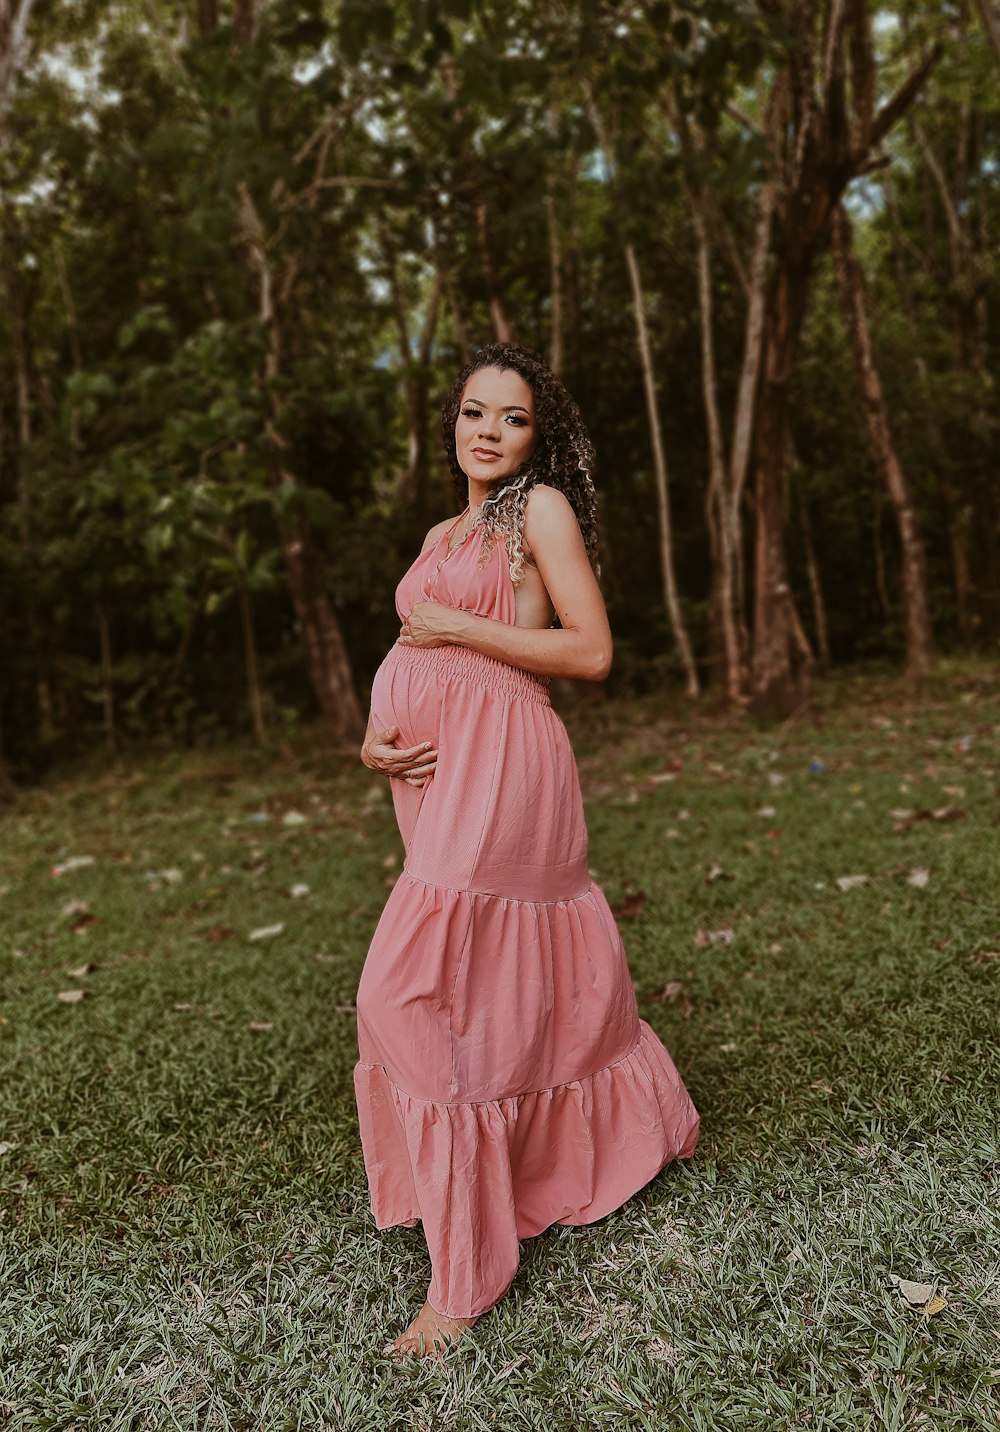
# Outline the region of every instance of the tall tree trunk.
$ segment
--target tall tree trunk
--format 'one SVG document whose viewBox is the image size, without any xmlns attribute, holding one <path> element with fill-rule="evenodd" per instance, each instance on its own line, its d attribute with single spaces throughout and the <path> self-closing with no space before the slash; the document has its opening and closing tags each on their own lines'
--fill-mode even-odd
<svg viewBox="0 0 1000 1432">
<path fill-rule="evenodd" d="M 789 711 L 796 702 L 796 646 L 785 551 L 785 466 L 789 440 L 787 407 L 793 360 L 808 295 L 812 262 L 811 252 L 787 257 L 778 274 L 766 324 L 762 381 L 757 408 L 754 450 L 755 522 L 754 645 L 752 663 L 753 705 L 758 711 L 774 715 Z"/>
<path fill-rule="evenodd" d="M 16 244 L 21 232 L 18 219 L 8 196 L 4 200 L 4 229 L 0 254 L 9 312 L 14 369 L 18 443 L 17 470 L 18 534 L 27 570 L 34 564 L 34 545 L 29 478 L 33 432 L 32 382 L 33 372 L 30 315 L 34 292 L 24 284 Z M 28 587 L 23 594 L 27 642 L 32 658 L 41 742 L 48 745 L 55 737 L 52 690 L 45 642 L 33 590 Z"/>
<path fill-rule="evenodd" d="M 400 284 L 395 255 L 390 251 L 390 241 L 386 240 L 387 262 L 402 365 L 408 428 L 408 452 L 407 465 L 398 486 L 397 493 L 399 504 L 410 507 L 421 522 L 426 518 L 429 503 L 427 384 L 433 336 L 436 329 L 443 283 L 440 271 L 436 272 L 429 297 L 417 355 L 413 355 L 406 299 Z"/>
<path fill-rule="evenodd" d="M 901 227 L 893 185 L 887 179 L 884 186 L 887 195 L 898 293 L 921 393 L 920 410 L 929 454 L 938 477 L 945 512 L 955 591 L 957 618 L 963 642 L 970 643 L 973 635 L 972 609 L 972 585 L 962 513 L 962 498 L 951 471 L 951 462 L 940 426 L 933 415 L 929 374 L 918 324 L 902 244 Z"/>
<path fill-rule="evenodd" d="M 256 25 L 255 0 L 233 0 L 233 27 L 234 43 L 238 49 L 244 49 L 252 43 L 255 37 Z"/>
<path fill-rule="evenodd" d="M 833 217 L 833 232 L 835 265 L 849 339 L 860 385 L 873 456 L 884 482 L 896 516 L 902 551 L 902 581 L 906 637 L 906 670 L 909 677 L 919 677 L 931 669 L 934 656 L 927 587 L 924 551 L 910 488 L 892 438 L 883 388 L 874 360 L 865 307 L 862 273 L 852 243 L 850 223 L 844 208 L 838 204 Z"/>
<path fill-rule="evenodd" d="M 101 667 L 102 702 L 105 743 L 109 752 L 113 754 L 116 748 L 116 738 L 113 689 L 113 674 L 110 629 L 107 614 L 102 604 L 97 603 L 97 611 L 100 645 Z"/>
<path fill-rule="evenodd" d="M 196 0 L 196 17 L 198 32 L 202 39 L 209 39 L 216 33 L 218 25 L 218 17 L 217 0 Z"/>
<path fill-rule="evenodd" d="M 550 342 L 549 365 L 553 373 L 560 374 L 563 366 L 563 291 L 561 237 L 554 174 L 551 167 L 546 176 L 546 193 L 545 198 L 550 264 Z M 554 152 L 558 124 L 556 107 L 550 103 L 547 119 L 547 128 Z"/>
<path fill-rule="evenodd" d="M 807 576 L 809 586 L 820 667 L 825 670 L 831 665 L 831 657 L 826 609 L 807 505 L 804 499 L 799 502 L 800 519 Z"/>
<path fill-rule="evenodd" d="M 251 595 L 242 575 L 238 581 L 238 597 L 249 700 L 255 736 L 260 744 L 266 744 L 267 737 L 257 657 L 256 643 L 253 623 Z"/>
<path fill-rule="evenodd" d="M 313 544 L 311 526 L 301 512 L 290 521 L 279 517 L 277 527 L 289 590 L 303 636 L 311 682 L 319 707 L 332 735 L 348 742 L 363 737 L 366 724 L 358 701 L 341 630 L 324 585 L 322 564 Z M 240 181 L 239 235 L 247 247 L 250 266 L 257 278 L 260 322 L 271 340 L 264 362 L 263 383 L 272 409 L 266 428 L 270 446 L 270 485 L 276 496 L 295 481 L 284 462 L 289 442 L 281 433 L 280 419 L 283 407 L 275 381 L 281 374 L 281 326 L 274 299 L 274 280 L 260 220 L 247 183 Z"/>
<path fill-rule="evenodd" d="M 785 62 L 776 75 L 770 96 L 775 121 L 767 138 L 770 172 L 778 188 L 776 262 L 777 268 L 768 309 L 762 383 L 758 399 L 754 448 L 756 574 L 754 600 L 753 704 L 758 710 L 776 713 L 790 709 L 795 699 L 796 639 L 784 549 L 783 500 L 789 386 L 796 347 L 808 299 L 814 259 L 827 241 L 830 214 L 850 180 L 877 163 L 880 144 L 913 102 L 943 50 L 939 43 L 923 56 L 893 94 L 876 110 L 871 16 L 867 5 L 839 0 L 824 9 L 773 0 L 789 34 Z"/>
<path fill-rule="evenodd" d="M 998 66 L 1000 66 L 1000 12 L 994 0 L 975 0 L 982 20 L 983 26 L 993 50 Z"/>
<path fill-rule="evenodd" d="M 670 512 L 667 465 L 660 426 L 651 354 L 646 325 L 644 297 L 638 265 L 632 243 L 626 243 L 625 256 L 631 284 L 638 345 L 641 361 L 656 480 L 662 570 L 666 605 L 685 673 L 686 694 L 693 699 L 699 695 L 698 675 L 680 604 L 674 567 L 672 529 Z"/>
</svg>

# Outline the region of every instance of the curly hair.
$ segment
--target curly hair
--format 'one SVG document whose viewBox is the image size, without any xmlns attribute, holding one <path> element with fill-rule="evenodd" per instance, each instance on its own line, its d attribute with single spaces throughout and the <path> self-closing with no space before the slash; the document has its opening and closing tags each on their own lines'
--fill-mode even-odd
<svg viewBox="0 0 1000 1432">
<path fill-rule="evenodd" d="M 569 501 L 577 519 L 591 566 L 599 579 L 601 570 L 598 555 L 597 496 L 593 478 L 596 461 L 594 447 L 576 402 L 537 352 L 515 343 L 495 342 L 484 345 L 457 376 L 441 407 L 441 424 L 443 441 L 458 500 L 464 503 L 468 500 L 468 480 L 458 461 L 454 432 L 463 393 L 472 374 L 491 367 L 517 373 L 532 387 L 538 434 L 531 456 L 508 478 L 502 479 L 482 504 L 476 522 L 485 528 L 479 563 L 485 564 L 497 536 L 505 539 L 511 578 L 516 587 L 523 578 L 525 565 L 522 539 L 525 507 L 530 489 L 540 481 L 561 491 Z"/>
</svg>

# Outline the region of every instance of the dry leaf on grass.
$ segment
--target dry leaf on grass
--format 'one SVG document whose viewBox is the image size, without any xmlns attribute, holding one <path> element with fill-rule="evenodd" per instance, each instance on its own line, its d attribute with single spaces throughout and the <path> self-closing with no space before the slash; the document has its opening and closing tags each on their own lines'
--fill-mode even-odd
<svg viewBox="0 0 1000 1432">
<path fill-rule="evenodd" d="M 676 1003 L 679 1015 L 684 1019 L 690 1018 L 694 1007 L 682 982 L 677 980 L 667 982 L 648 996 L 650 1002 L 658 1003 L 663 1002 Z"/>
<path fill-rule="evenodd" d="M 282 933 L 285 928 L 284 923 L 277 923 L 277 924 L 259 928 L 253 931 L 249 934 L 248 939 L 252 941 L 257 941 L 273 937 Z"/>
<path fill-rule="evenodd" d="M 69 1003 L 79 1003 L 85 998 L 87 991 L 83 989 L 72 989 L 63 991 L 57 992 L 57 998 L 60 1002 Z"/>
<path fill-rule="evenodd" d="M 59 877 L 80 868 L 96 864 L 94 856 L 80 856 L 71 858 L 52 867 L 51 871 L 52 877 Z"/>
<path fill-rule="evenodd" d="M 869 876 L 862 874 L 858 875 L 844 876 L 836 878 L 835 882 L 838 889 L 842 891 L 847 891 L 861 886 L 869 882 Z"/>
<path fill-rule="evenodd" d="M 916 867 L 909 874 L 908 879 L 908 883 L 915 888 L 924 888 L 928 885 L 930 878 L 930 872 L 926 868 Z"/>
<path fill-rule="evenodd" d="M 79 979 L 84 977 L 99 967 L 92 961 L 87 961 L 80 966 L 67 970 L 71 977 Z"/>
<path fill-rule="evenodd" d="M 247 1027 L 251 1030 L 261 1032 L 270 1031 L 273 1027 L 273 1022 L 267 1021 L 252 1020 L 248 1022 Z"/>
<path fill-rule="evenodd" d="M 621 901 L 610 907 L 616 919 L 629 919 L 636 918 L 642 911 L 647 901 L 647 893 L 643 890 L 627 893 Z"/>
<path fill-rule="evenodd" d="M 712 944 L 730 944 L 735 938 L 735 932 L 730 927 L 712 931 L 706 931 L 699 928 L 695 933 L 694 941 L 697 947 L 702 948 Z"/>
<path fill-rule="evenodd" d="M 735 878 L 732 874 L 728 872 L 718 863 L 713 863 L 710 868 L 706 878 L 706 883 L 712 883 L 720 879 L 731 880 Z"/>
<path fill-rule="evenodd" d="M 897 1275 L 891 1273 L 888 1278 L 889 1284 L 894 1288 L 900 1303 L 929 1317 L 947 1307 L 947 1301 L 939 1292 L 936 1283 L 920 1283 L 904 1279 Z"/>
</svg>

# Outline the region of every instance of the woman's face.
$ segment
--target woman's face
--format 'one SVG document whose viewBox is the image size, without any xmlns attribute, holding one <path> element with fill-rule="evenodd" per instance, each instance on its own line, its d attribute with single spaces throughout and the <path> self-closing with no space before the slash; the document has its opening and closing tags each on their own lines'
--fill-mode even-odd
<svg viewBox="0 0 1000 1432">
<path fill-rule="evenodd" d="M 488 367 L 473 373 L 465 386 L 455 427 L 456 452 L 460 467 L 470 478 L 490 485 L 513 474 L 520 464 L 529 458 L 536 444 L 537 430 L 533 391 L 529 383 L 514 371 Z"/>
</svg>

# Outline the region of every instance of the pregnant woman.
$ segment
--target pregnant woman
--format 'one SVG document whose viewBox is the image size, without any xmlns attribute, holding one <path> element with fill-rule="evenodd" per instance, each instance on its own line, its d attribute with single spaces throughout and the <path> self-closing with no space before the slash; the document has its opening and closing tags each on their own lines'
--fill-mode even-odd
<svg viewBox="0 0 1000 1432">
<path fill-rule="evenodd" d="M 699 1118 L 667 1050 L 639 1014 L 623 945 L 606 899 L 588 871 L 588 839 L 575 759 L 565 726 L 551 704 L 550 677 L 603 680 L 611 666 L 612 640 L 595 570 L 597 537 L 592 445 L 574 400 L 535 353 L 513 344 L 491 344 L 459 375 L 441 410 L 445 444 L 462 513 L 430 530 L 422 550 L 395 590 L 401 633 L 375 675 L 362 761 L 388 776 L 406 859 L 374 932 L 357 991 L 359 1056 L 354 1076 L 363 1153 L 376 1227 L 422 1223 L 433 1272 L 426 1300 L 409 1327 L 384 1349 L 393 1357 L 436 1355 L 501 1298 L 519 1267 L 519 1242 L 554 1224 L 590 1224 L 620 1206 L 670 1161 L 693 1153 Z"/>
</svg>

